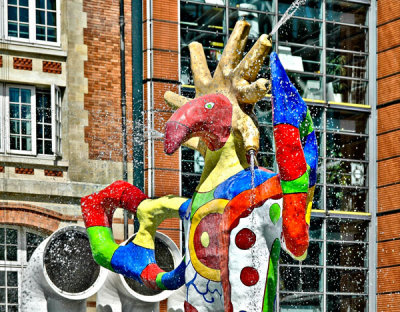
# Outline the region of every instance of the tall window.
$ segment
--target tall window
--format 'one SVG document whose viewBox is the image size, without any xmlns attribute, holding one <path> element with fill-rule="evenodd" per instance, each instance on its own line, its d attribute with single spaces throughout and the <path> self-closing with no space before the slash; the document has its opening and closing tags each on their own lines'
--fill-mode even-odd
<svg viewBox="0 0 400 312">
<path fill-rule="evenodd" d="M 3 17 L 4 15 L 4 34 L 0 34 L 5 39 L 36 43 L 41 43 L 53 45 L 59 43 L 60 29 L 60 0 L 2 0 L 4 3 L 4 11 L 0 12 Z"/>
<path fill-rule="evenodd" d="M 25 228 L 14 226 L 1 226 L 0 229 L 0 311 L 9 312 L 19 311 L 20 298 L 21 270 L 25 268 L 34 251 L 37 247 L 45 238 L 43 235 L 32 230 Z"/>
<path fill-rule="evenodd" d="M 11 154 L 34 155 L 60 155 L 61 151 L 61 91 L 54 85 L 49 89 L 36 88 L 32 86 L 10 85 L 0 85 L 0 133 L 2 134 L 0 138 L 0 152 Z M 1 90 L 3 90 L 3 97 Z"/>
<path fill-rule="evenodd" d="M 307 0 L 306 5 L 300 7 L 295 14 L 273 37 L 273 49 L 277 53 L 290 78 L 309 107 L 314 123 L 319 149 L 319 160 L 310 231 L 310 245 L 307 259 L 301 263 L 293 260 L 283 251 L 280 259 L 277 303 L 280 311 L 369 311 L 369 295 L 368 281 L 372 273 L 368 269 L 373 257 L 369 257 L 370 244 L 369 237 L 371 213 L 369 209 L 370 194 L 369 175 L 373 166 L 368 152 L 370 144 L 375 144 L 375 138 L 369 137 L 370 109 L 368 90 L 371 81 L 368 65 L 369 55 L 369 24 L 370 0 Z M 247 46 L 248 50 L 260 34 L 269 32 L 293 1 L 289 0 L 248 1 L 240 0 L 213 0 L 199 1 L 181 0 L 181 93 L 189 98 L 195 96 L 189 61 L 188 43 L 198 41 L 203 45 L 209 67 L 213 73 L 229 36 L 237 20 L 244 18 L 252 25 Z M 255 106 L 255 111 L 259 122 L 260 138 L 259 165 L 276 171 L 272 124 L 271 98 L 267 96 Z M 182 148 L 182 195 L 191 196 L 199 180 L 199 155 L 186 148 Z M 268 78 L 268 59 L 261 73 Z"/>
</svg>

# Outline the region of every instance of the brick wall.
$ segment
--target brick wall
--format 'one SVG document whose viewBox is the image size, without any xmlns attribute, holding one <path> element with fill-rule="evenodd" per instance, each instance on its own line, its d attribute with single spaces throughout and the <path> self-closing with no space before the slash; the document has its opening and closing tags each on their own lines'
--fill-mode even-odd
<svg viewBox="0 0 400 312">
<path fill-rule="evenodd" d="M 378 205 L 377 210 L 378 228 L 377 239 L 378 243 L 377 250 L 377 311 L 400 311 L 399 298 L 400 285 L 398 281 L 400 277 L 400 155 L 400 87 L 400 0 L 378 0 L 378 17 L 377 24 L 378 42 L 377 47 L 378 55 L 377 86 L 378 90 L 377 101 L 378 118 L 377 122 L 378 144 Z"/>
<path fill-rule="evenodd" d="M 83 2 L 83 9 L 87 14 L 87 27 L 84 31 L 84 42 L 87 46 L 88 52 L 88 58 L 84 66 L 85 76 L 88 80 L 88 91 L 84 99 L 84 105 L 89 114 L 89 121 L 85 131 L 85 140 L 89 146 L 89 158 L 116 161 L 122 161 L 122 129 L 121 122 L 120 51 L 119 1 L 102 1 L 88 0 Z M 125 23 L 126 77 L 127 119 L 132 121 L 132 94 L 131 90 L 132 84 L 131 55 L 131 12 L 130 1 L 125 1 Z M 131 150 L 131 123 L 128 123 L 128 150 Z"/>
</svg>

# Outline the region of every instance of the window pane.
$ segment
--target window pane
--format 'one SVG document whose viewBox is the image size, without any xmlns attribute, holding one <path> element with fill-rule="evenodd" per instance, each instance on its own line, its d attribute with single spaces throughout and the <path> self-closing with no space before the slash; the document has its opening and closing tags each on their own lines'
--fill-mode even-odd
<svg viewBox="0 0 400 312">
<path fill-rule="evenodd" d="M 367 25 L 368 5 L 364 4 L 356 3 L 349 3 L 348 1 L 338 0 L 327 0 L 326 5 L 326 16 L 327 20 L 345 23 L 360 25 Z"/>
<path fill-rule="evenodd" d="M 18 234 L 17 230 L 13 229 L 6 228 L 6 244 L 12 244 L 17 245 L 18 241 Z"/>
<path fill-rule="evenodd" d="M 322 227 L 323 223 L 323 219 L 321 218 L 315 217 L 317 218 L 311 218 L 309 231 L 309 235 L 311 240 L 314 239 L 323 239 L 323 231 Z"/>
<path fill-rule="evenodd" d="M 7 286 L 18 286 L 18 272 L 14 271 L 10 272 L 7 272 Z"/>
<path fill-rule="evenodd" d="M 197 30 L 216 31 L 222 32 L 224 23 L 224 8 L 206 5 L 201 5 L 189 3 L 181 3 L 181 22 L 182 26 L 186 25 Z"/>
<path fill-rule="evenodd" d="M 29 16 L 28 9 L 24 8 L 20 8 L 19 11 L 19 21 L 22 22 L 29 23 Z"/>
<path fill-rule="evenodd" d="M 365 55 L 360 55 L 351 53 L 337 52 L 327 51 L 327 57 L 326 62 L 328 75 L 345 76 L 355 78 L 364 79 L 368 79 L 367 73 L 368 57 Z"/>
<path fill-rule="evenodd" d="M 367 286 L 366 282 L 367 278 L 367 270 L 335 269 L 327 269 L 327 290 L 330 292 L 340 292 L 363 293 L 367 293 Z"/>
<path fill-rule="evenodd" d="M 286 70 L 293 70 L 309 72 L 314 73 L 322 73 L 323 71 L 321 64 L 321 60 L 322 50 L 317 48 L 309 47 L 303 47 L 287 46 L 281 45 L 278 47 L 279 53 L 279 57 L 281 62 Z"/>
<path fill-rule="evenodd" d="M 327 76 L 327 101 L 336 102 L 360 104 L 364 105 L 368 105 L 367 89 L 368 83 L 364 81 L 345 79 L 331 77 Z"/>
<path fill-rule="evenodd" d="M 339 49 L 355 51 L 360 52 L 368 52 L 368 29 L 354 26 L 341 25 L 335 24 L 327 23 L 327 34 L 326 36 L 327 48 L 335 48 Z"/>
<path fill-rule="evenodd" d="M 261 126 L 260 128 L 259 126 L 260 139 L 260 143 L 259 141 L 260 147 L 260 151 L 265 152 L 273 152 L 274 150 L 273 131 L 272 127 Z"/>
<path fill-rule="evenodd" d="M 31 135 L 31 122 L 27 121 L 23 121 L 22 120 L 21 125 L 22 134 L 27 135 Z"/>
<path fill-rule="evenodd" d="M 182 174 L 182 196 L 187 197 L 191 197 L 193 194 L 200 180 L 200 175 L 188 175 Z"/>
<path fill-rule="evenodd" d="M 53 154 L 52 149 L 52 141 L 48 140 L 47 140 L 43 143 L 45 143 L 45 154 Z"/>
<path fill-rule="evenodd" d="M 17 7 L 12 6 L 8 6 L 8 20 L 11 21 L 18 21 L 18 18 Z"/>
<path fill-rule="evenodd" d="M 366 189 L 348 188 L 331 187 L 327 187 L 327 210 L 336 210 L 358 212 L 368 212 L 368 192 Z"/>
<path fill-rule="evenodd" d="M 36 29 L 36 39 L 39 40 L 44 40 L 46 39 L 45 28 L 44 26 L 37 26 Z"/>
<path fill-rule="evenodd" d="M 47 0 L 47 9 L 50 10 L 56 10 L 56 0 Z"/>
<path fill-rule="evenodd" d="M 23 38 L 29 38 L 29 25 L 27 24 L 20 24 L 19 29 L 20 27 L 20 37 Z"/>
<path fill-rule="evenodd" d="M 308 0 L 305 4 L 300 6 L 295 13 L 294 16 L 297 16 L 309 18 L 315 18 L 322 19 L 322 14 L 321 5 L 322 1 L 318 0 Z M 293 3 L 293 0 L 279 0 L 279 12 L 280 14 L 284 14 L 292 3 Z"/>
<path fill-rule="evenodd" d="M 323 292 L 323 278 L 322 269 L 315 268 L 301 267 L 292 267 L 280 266 L 280 291 L 315 292 Z"/>
<path fill-rule="evenodd" d="M 262 100 L 258 102 L 257 103 L 254 108 L 259 124 L 267 125 L 271 125 L 272 127 L 272 106 L 270 101 L 268 100 Z"/>
<path fill-rule="evenodd" d="M 323 195 L 322 188 L 323 190 L 322 186 L 318 185 L 316 185 L 314 193 L 313 203 L 312 205 L 312 209 L 320 210 L 324 210 L 323 203 L 323 198 L 322 193 Z"/>
<path fill-rule="evenodd" d="M 56 42 L 57 40 L 56 28 L 48 27 L 47 28 L 47 40 L 52 42 Z"/>
<path fill-rule="evenodd" d="M 261 1 L 249 1 L 247 2 L 252 2 L 253 8 L 255 10 L 266 12 L 274 12 L 275 10 L 275 0 L 265 0 Z M 247 1 L 239 0 L 229 0 L 228 3 L 230 7 L 235 8 L 242 4 L 243 4 Z"/>
<path fill-rule="evenodd" d="M 344 185 L 351 186 L 367 186 L 368 181 L 367 177 L 368 169 L 368 165 L 365 163 L 350 162 L 346 161 L 328 160 L 326 165 L 327 169 L 327 175 L 326 179 L 328 184 Z"/>
<path fill-rule="evenodd" d="M 1 271 L 0 272 L 0 286 L 4 286 L 6 285 L 5 282 L 5 273 L 7 272 Z"/>
<path fill-rule="evenodd" d="M 21 138 L 22 150 L 27 151 L 31 151 L 32 149 L 32 139 L 28 137 L 23 137 Z"/>
<path fill-rule="evenodd" d="M 45 8 L 45 0 L 36 0 L 36 8 L 46 9 Z"/>
<path fill-rule="evenodd" d="M 19 5 L 22 6 L 28 6 L 28 0 L 19 0 Z"/>
<path fill-rule="evenodd" d="M 355 311 L 360 312 L 364 311 L 367 312 L 368 310 L 368 301 L 366 296 L 338 296 L 328 295 L 327 298 L 327 311 L 329 312 L 344 311 Z"/>
<path fill-rule="evenodd" d="M 26 242 L 27 246 L 38 246 L 45 238 L 39 235 L 32 233 L 27 232 L 26 235 Z"/>
<path fill-rule="evenodd" d="M 0 260 L 3 261 L 5 260 L 5 247 L 4 245 L 0 245 Z"/>
<path fill-rule="evenodd" d="M 20 148 L 20 142 L 19 137 L 11 136 L 10 137 L 10 148 L 15 150 L 19 150 Z"/>
<path fill-rule="evenodd" d="M 323 99 L 322 77 L 320 76 L 313 75 L 288 72 L 288 75 L 291 81 L 295 86 L 301 96 L 306 99 L 315 100 L 319 100 Z"/>
<path fill-rule="evenodd" d="M 322 23 L 317 21 L 303 20 L 295 18 L 291 18 L 283 25 L 278 29 L 279 35 L 279 40 L 283 42 L 289 42 L 314 46 L 322 46 Z"/>
<path fill-rule="evenodd" d="M 16 305 L 8 305 L 8 312 L 18 312 L 19 310 L 18 311 L 18 306 Z"/>
<path fill-rule="evenodd" d="M 327 157 L 336 158 L 345 158 L 359 160 L 366 160 L 368 153 L 368 137 L 341 134 L 339 133 L 327 133 Z"/>
<path fill-rule="evenodd" d="M 54 12 L 47 12 L 47 25 L 52 26 L 56 26 L 56 13 Z"/>
<path fill-rule="evenodd" d="M 45 11 L 40 10 L 36 10 L 36 24 L 41 24 L 45 25 L 46 24 L 45 17 Z"/>
<path fill-rule="evenodd" d="M 368 134 L 368 123 L 369 115 L 370 114 L 356 111 L 352 112 L 353 111 L 329 109 L 327 111 L 327 130 L 333 131 L 348 132 L 353 133 Z"/>
<path fill-rule="evenodd" d="M 270 153 L 267 153 L 259 152 L 257 156 L 257 157 L 259 164 L 259 165 L 272 171 L 274 171 L 274 166 L 275 158 L 274 154 Z"/>
<path fill-rule="evenodd" d="M 44 137 L 50 139 L 52 138 L 52 131 L 51 126 L 47 125 L 45 125 L 44 128 Z"/>
<path fill-rule="evenodd" d="M 44 111 L 44 122 L 47 123 L 51 123 L 52 121 L 51 116 L 52 118 L 51 114 L 51 110 L 48 110 L 48 109 Z"/>
<path fill-rule="evenodd" d="M 17 4 L 17 0 L 8 0 L 8 4 L 15 4 L 16 5 Z"/>
<path fill-rule="evenodd" d="M 5 230 L 4 228 L 0 228 L 0 244 L 3 244 L 5 240 Z"/>
<path fill-rule="evenodd" d="M 361 220 L 329 219 L 327 221 L 327 239 L 330 240 L 358 241 L 368 241 L 368 221 Z"/>
<path fill-rule="evenodd" d="M 19 103 L 19 89 L 17 88 L 9 88 L 9 100 L 10 102 Z"/>
<path fill-rule="evenodd" d="M 229 29 L 231 33 L 235 25 L 238 20 L 244 19 L 249 23 L 251 27 L 249 33 L 249 38 L 256 39 L 263 33 L 270 33 L 273 27 L 274 22 L 275 18 L 274 15 L 255 12 L 253 11 L 257 9 L 257 5 L 252 3 L 243 3 L 238 4 L 237 8 L 233 8 L 229 10 Z"/>
<path fill-rule="evenodd" d="M 6 249 L 6 260 L 11 261 L 17 261 L 17 246 L 7 246 Z"/>
<path fill-rule="evenodd" d="M 0 288 L 0 303 L 5 303 L 6 299 L 5 293 L 5 289 L 4 288 Z"/>
<path fill-rule="evenodd" d="M 18 303 L 18 289 L 16 288 L 8 288 L 7 291 L 7 299 L 8 303 Z"/>
<path fill-rule="evenodd" d="M 18 121 L 10 120 L 10 133 L 13 134 L 20 134 L 20 130 L 19 125 L 20 127 L 20 122 Z"/>
<path fill-rule="evenodd" d="M 24 119 L 30 119 L 31 117 L 31 106 L 29 105 L 21 105 L 21 118 Z"/>
<path fill-rule="evenodd" d="M 367 245 L 362 243 L 339 243 L 327 242 L 327 265 L 334 266 L 359 267 L 368 267 L 368 260 Z"/>
<path fill-rule="evenodd" d="M 322 304 L 323 300 L 321 295 L 313 294 L 300 294 L 302 293 L 294 294 L 288 294 L 284 293 L 280 294 L 279 303 L 280 307 L 280 311 L 285 312 L 302 311 L 323 312 L 323 306 Z"/>
<path fill-rule="evenodd" d="M 13 23 L 9 22 L 8 25 L 8 36 L 17 37 L 18 37 L 18 25 L 17 23 Z"/>
<path fill-rule="evenodd" d="M 27 89 L 21 89 L 21 103 L 26 103 L 30 104 L 31 102 L 31 90 Z"/>
</svg>

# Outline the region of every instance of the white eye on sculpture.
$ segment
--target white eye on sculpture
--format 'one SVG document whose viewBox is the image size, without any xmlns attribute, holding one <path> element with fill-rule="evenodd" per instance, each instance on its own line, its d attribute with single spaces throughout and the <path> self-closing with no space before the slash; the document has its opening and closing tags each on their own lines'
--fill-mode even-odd
<svg viewBox="0 0 400 312">
<path fill-rule="evenodd" d="M 215 104 L 213 102 L 210 102 L 206 103 L 204 107 L 208 109 L 212 109 L 213 108 Z"/>
</svg>

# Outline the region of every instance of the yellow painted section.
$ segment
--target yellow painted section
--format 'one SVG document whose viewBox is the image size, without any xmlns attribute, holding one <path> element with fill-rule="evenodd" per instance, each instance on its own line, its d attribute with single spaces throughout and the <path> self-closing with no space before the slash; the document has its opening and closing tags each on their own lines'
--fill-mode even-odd
<svg viewBox="0 0 400 312">
<path fill-rule="evenodd" d="M 328 102 L 328 104 L 335 105 L 347 106 L 351 107 L 366 108 L 370 109 L 371 107 L 370 105 L 358 104 L 349 103 L 341 102 L 330 102 L 332 101 Z"/>
<path fill-rule="evenodd" d="M 200 239 L 201 241 L 202 246 L 206 248 L 209 246 L 210 240 L 208 232 L 203 232 Z"/>
<path fill-rule="evenodd" d="M 308 189 L 307 197 L 306 202 L 306 222 L 309 226 L 310 225 L 311 213 L 312 206 L 314 194 L 315 188 L 315 184 L 314 186 Z"/>
<path fill-rule="evenodd" d="M 209 202 L 208 202 L 197 210 L 193 217 L 192 222 L 189 233 L 189 239 L 188 237 L 190 258 L 193 266 L 196 271 L 201 275 L 206 278 L 217 282 L 221 280 L 220 274 L 220 270 L 213 269 L 206 266 L 199 260 L 196 254 L 194 247 L 194 235 L 197 227 L 203 218 L 212 213 L 216 213 L 223 214 L 225 207 L 229 201 L 225 199 L 215 199 Z"/>
<path fill-rule="evenodd" d="M 323 104 L 326 102 L 324 100 L 312 99 L 304 98 L 302 99 L 306 102 L 311 102 Z"/>
<path fill-rule="evenodd" d="M 138 207 L 136 215 L 140 224 L 139 230 L 133 242 L 137 245 L 150 249 L 155 249 L 154 242 L 156 230 L 160 223 L 166 219 L 171 218 L 179 217 L 179 207 L 188 199 L 186 198 L 169 195 L 156 199 L 149 199 L 142 201 Z"/>
<path fill-rule="evenodd" d="M 323 210 L 317 209 L 312 209 L 311 212 L 318 213 L 324 213 L 327 211 Z"/>
<path fill-rule="evenodd" d="M 205 160 L 205 164 L 197 191 L 204 193 L 208 192 L 216 188 L 220 184 L 232 176 L 243 170 L 243 167 L 236 152 L 235 142 L 234 135 L 231 134 L 226 143 L 220 150 L 214 151 L 207 150 Z"/>
<path fill-rule="evenodd" d="M 350 215 L 367 216 L 371 216 L 371 213 L 364 212 L 360 212 L 344 211 L 329 210 L 328 213 L 331 214 L 341 214 Z"/>
</svg>

